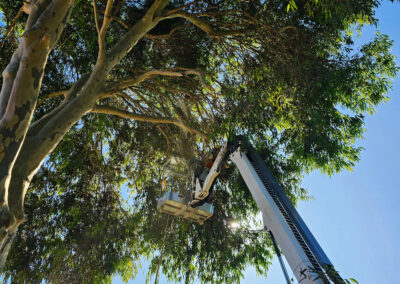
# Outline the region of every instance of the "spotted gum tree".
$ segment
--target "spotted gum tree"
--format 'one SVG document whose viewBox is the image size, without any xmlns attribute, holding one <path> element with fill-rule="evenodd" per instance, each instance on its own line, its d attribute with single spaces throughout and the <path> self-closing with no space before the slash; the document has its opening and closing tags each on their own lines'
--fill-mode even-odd
<svg viewBox="0 0 400 284">
<path fill-rule="evenodd" d="M 168 157 L 179 156 L 187 159 L 231 135 L 244 134 L 258 147 L 293 201 L 307 197 L 300 185 L 302 172 L 319 169 L 329 174 L 351 168 L 358 159 L 360 150 L 354 146 L 355 139 L 362 137 L 364 117 L 383 101 L 397 70 L 390 52 L 391 41 L 381 33 L 359 50 L 353 51 L 351 33 L 353 25 L 377 24 L 374 13 L 379 1 L 214 1 L 157 0 L 153 1 L 97 0 L 33 0 L 29 1 L 0 2 L 2 17 L 0 62 L 3 72 L 0 99 L 0 267 L 4 266 L 10 248 L 19 226 L 23 227 L 8 269 L 13 277 L 30 281 L 50 280 L 63 273 L 67 282 L 82 263 L 93 270 L 80 272 L 78 281 L 108 278 L 133 256 L 147 253 L 158 246 L 169 259 L 164 265 L 166 275 L 174 279 L 184 276 L 187 282 L 194 278 L 196 265 L 203 267 L 195 274 L 205 282 L 237 281 L 247 264 L 255 265 L 260 271 L 268 266 L 269 254 L 260 252 L 260 247 L 268 244 L 267 237 L 257 237 L 250 232 L 231 232 L 225 223 L 232 217 L 245 219 L 257 209 L 238 174 L 231 170 L 220 180 L 216 215 L 207 226 L 194 228 L 183 221 L 175 221 L 175 238 L 182 250 L 166 245 L 164 235 L 154 236 L 162 221 L 150 206 L 154 204 L 157 173 Z M 91 240 L 103 248 L 110 247 L 106 240 L 114 242 L 116 250 L 88 249 L 91 253 L 77 259 L 76 245 L 89 233 L 81 228 L 111 228 L 107 225 L 125 219 L 128 213 L 143 237 L 127 244 L 122 241 L 124 234 L 108 234 Z M 129 185 L 138 192 L 135 214 L 121 210 L 119 191 L 122 184 Z M 35 239 L 55 241 L 29 246 L 26 241 Z M 221 244 L 210 232 L 225 241 L 224 253 L 216 253 Z M 133 227 L 126 224 L 112 227 L 115 233 Z M 34 262 L 43 274 L 27 273 Z M 24 210 L 25 196 L 29 197 L 27 219 Z M 159 258 L 153 258 L 151 272 L 155 272 Z M 74 265 L 68 268 L 61 265 L 66 258 Z M 52 255 L 57 246 L 60 259 L 45 256 Z M 111 262 L 104 262 L 105 254 L 113 256 Z M 72 240 L 68 245 L 64 242 L 71 231 Z M 31 256 L 26 255 L 23 246 L 31 248 Z M 61 224 L 71 226 L 69 231 L 63 231 Z M 224 272 L 224 264 L 229 266 L 231 272 Z M 208 261 L 218 262 L 211 268 Z M 62 233 L 50 235 L 53 229 Z M 122 249 L 126 258 L 120 259 Z M 40 223 L 40 218 L 51 223 Z M 44 267 L 53 267 L 53 273 Z"/>
</svg>

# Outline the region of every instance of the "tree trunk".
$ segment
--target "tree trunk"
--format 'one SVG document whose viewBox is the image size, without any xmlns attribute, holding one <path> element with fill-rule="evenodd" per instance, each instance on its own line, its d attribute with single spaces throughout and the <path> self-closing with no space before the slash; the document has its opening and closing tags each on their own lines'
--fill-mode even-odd
<svg viewBox="0 0 400 284">
<path fill-rule="evenodd" d="M 31 175 L 18 176 L 19 181 L 14 189 L 19 190 L 12 190 L 12 175 L 15 169 L 19 169 L 16 163 L 19 154 L 25 140 L 35 107 L 49 53 L 57 42 L 67 22 L 74 0 L 34 0 L 25 2 L 24 11 L 29 15 L 23 36 L 18 47 L 3 74 L 3 82 L 0 94 L 0 215 L 0 270 L 2 271 L 10 248 L 18 227 L 24 221 L 23 201 L 26 190 L 29 185 Z"/>
<path fill-rule="evenodd" d="M 7 259 L 8 254 L 16 235 L 17 231 L 17 229 L 16 228 L 13 232 L 9 232 L 7 235 L 7 236 L 0 249 L 0 274 L 2 274 L 5 263 Z"/>
<path fill-rule="evenodd" d="M 102 28 L 99 32 L 99 53 L 95 67 L 91 73 L 83 76 L 68 91 L 62 104 L 36 122 L 31 125 L 31 120 L 36 104 L 40 89 L 45 67 L 49 54 L 57 42 L 68 21 L 74 0 L 33 0 L 25 2 L 24 11 L 29 14 L 25 33 L 19 45 L 3 75 L 3 83 L 0 94 L 0 272 L 2 271 L 9 251 L 16 234 L 18 227 L 24 220 L 23 208 L 25 195 L 32 178 L 44 160 L 53 150 L 71 127 L 85 114 L 93 109 L 101 96 L 108 74 L 137 43 L 143 37 L 162 20 L 161 12 L 170 0 L 155 0 L 142 19 L 135 24 L 109 51 L 105 50 L 104 35 L 112 17 L 105 17 Z M 107 0 L 107 6 L 111 8 L 113 1 Z"/>
</svg>

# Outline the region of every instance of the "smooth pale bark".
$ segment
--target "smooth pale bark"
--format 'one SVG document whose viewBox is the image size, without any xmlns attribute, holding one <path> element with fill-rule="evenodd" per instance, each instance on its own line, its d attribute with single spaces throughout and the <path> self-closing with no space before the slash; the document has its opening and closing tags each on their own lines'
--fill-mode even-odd
<svg viewBox="0 0 400 284">
<path fill-rule="evenodd" d="M 73 0 L 38 0 L 29 2 L 29 7 L 23 10 L 30 12 L 26 26 L 26 30 L 20 43 L 9 64 L 3 74 L 4 81 L 2 87 L 0 101 L 0 201 L 1 208 L 0 213 L 0 264 L 4 262 L 19 224 L 24 220 L 23 211 L 19 206 L 15 206 L 22 197 L 10 191 L 10 186 L 12 171 L 25 138 L 35 107 L 41 84 L 45 67 L 49 53 L 58 40 L 67 22 Z M 20 182 L 29 186 L 29 180 L 26 175 Z"/>
<path fill-rule="evenodd" d="M 22 52 L 22 46 L 21 44 L 13 54 L 11 59 L 9 63 L 5 69 L 2 74 L 3 76 L 3 83 L 0 95 L 0 119 L 2 118 L 6 110 L 11 92 L 21 58 Z"/>
</svg>

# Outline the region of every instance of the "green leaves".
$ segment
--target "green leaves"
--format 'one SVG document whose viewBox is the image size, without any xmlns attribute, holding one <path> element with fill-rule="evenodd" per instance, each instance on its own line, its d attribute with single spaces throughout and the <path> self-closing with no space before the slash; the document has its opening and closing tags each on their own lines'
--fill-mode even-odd
<svg viewBox="0 0 400 284">
<path fill-rule="evenodd" d="M 288 5 L 287 6 L 287 12 L 289 12 L 291 10 L 297 10 L 297 6 L 295 1 L 294 0 L 290 0 Z"/>
<path fill-rule="evenodd" d="M 237 171 L 232 166 L 222 173 L 215 186 L 215 216 L 202 227 L 177 218 L 168 226 L 165 244 L 163 239 L 166 217 L 155 210 L 165 161 L 174 156 L 186 161 L 201 156 L 214 146 L 235 135 L 246 135 L 263 157 L 293 203 L 309 198 L 307 190 L 300 187 L 302 174 L 316 169 L 331 174 L 352 168 L 358 160 L 362 149 L 354 146 L 355 141 L 363 136 L 365 115 L 373 112 L 379 104 L 387 100 L 386 95 L 398 70 L 390 51 L 392 43 L 387 36 L 379 34 L 359 51 L 353 50 L 352 41 L 347 32 L 355 24 L 375 23 L 374 10 L 379 1 L 350 0 L 346 1 L 234 1 L 199 1 L 181 10 L 205 20 L 217 34 L 207 33 L 185 19 L 179 18 L 163 21 L 141 40 L 108 76 L 104 92 L 109 94 L 99 101 L 140 115 L 175 119 L 209 135 L 207 142 L 173 125 L 130 121 L 106 115 L 87 114 L 70 131 L 47 159 L 33 180 L 26 199 L 27 220 L 22 226 L 6 267 L 6 278 L 30 283 L 53 282 L 69 282 L 109 283 L 114 274 L 119 274 L 125 281 L 135 276 L 142 257 L 150 262 L 149 277 L 155 274 L 161 250 L 164 254 L 161 269 L 169 280 L 192 282 L 196 279 L 204 283 L 238 283 L 246 266 L 253 266 L 260 273 L 266 275 L 272 255 L 269 239 L 265 234 L 243 229 L 232 231 L 227 224 L 233 219 L 256 224 L 257 206 Z M 97 34 L 90 0 L 76 0 L 69 24 L 49 59 L 40 97 L 68 88 L 79 78 L 93 69 L 97 53 Z M 106 36 L 107 46 L 111 46 L 127 32 L 127 28 L 138 22 L 147 10 L 146 1 L 122 1 Z M 170 70 L 186 74 L 181 76 L 152 76 L 137 84 L 119 90 L 119 83 L 131 80 L 150 70 Z M 62 102 L 62 96 L 45 100 L 34 113 L 35 121 L 47 114 Z M 0 6 L 6 19 L 11 19 L 23 2 L 3 1 Z M 10 39 L 5 44 L 0 57 L 1 66 L 6 65 L 16 43 Z M 185 191 L 188 180 L 179 176 L 172 184 L 175 189 Z M 174 10 L 188 2 L 179 0 L 168 3 L 167 10 Z M 99 11 L 104 10 L 106 1 L 97 1 Z M 203 80 L 214 88 L 210 90 L 203 85 Z M 220 36 L 231 31 L 235 32 L 228 36 Z M 22 21 L 17 23 L 22 30 Z"/>
</svg>

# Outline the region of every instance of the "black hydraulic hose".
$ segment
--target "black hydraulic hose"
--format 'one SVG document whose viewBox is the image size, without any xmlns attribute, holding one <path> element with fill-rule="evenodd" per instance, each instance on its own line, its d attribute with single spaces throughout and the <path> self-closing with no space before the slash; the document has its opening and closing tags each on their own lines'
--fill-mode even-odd
<svg viewBox="0 0 400 284">
<path fill-rule="evenodd" d="M 289 276 L 282 258 L 282 256 L 280 253 L 280 251 L 277 244 L 272 232 L 270 231 L 268 231 L 269 235 L 274 247 L 274 249 L 277 255 L 279 261 L 287 284 L 291 284 L 291 282 Z"/>
</svg>

